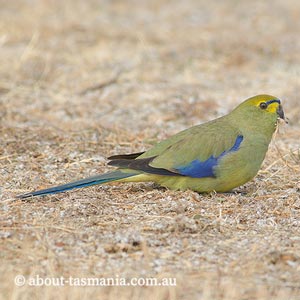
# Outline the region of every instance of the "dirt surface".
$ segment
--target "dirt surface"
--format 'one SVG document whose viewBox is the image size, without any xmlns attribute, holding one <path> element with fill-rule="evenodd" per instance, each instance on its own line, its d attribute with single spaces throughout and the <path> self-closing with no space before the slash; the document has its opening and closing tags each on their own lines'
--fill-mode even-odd
<svg viewBox="0 0 300 300">
<path fill-rule="evenodd" d="M 275 1 L 65 1 L 29 1 L 1 1 L 0 20 L 0 113 L 1 131 L 0 162 L 1 166 L 0 239 L 0 299 L 7 299 L 195 299 L 244 299 L 300 299 L 300 211 L 299 182 L 300 160 L 299 148 L 300 126 L 298 93 L 300 86 L 300 2 L 295 0 Z M 189 191 L 177 192 L 159 188 L 150 183 L 104 185 L 26 201 L 16 200 L 14 195 L 107 171 L 106 157 L 113 154 L 139 151 L 149 148 L 155 142 L 186 128 L 227 113 L 244 99 L 260 93 L 269 93 L 281 98 L 286 113 L 290 120 L 289 125 L 282 125 L 271 145 L 262 169 L 254 180 L 230 193 L 202 195 Z M 13 279 L 19 274 L 30 277 L 137 277 L 176 278 L 177 287 L 113 286 L 108 287 L 40 286 L 16 286 Z"/>
</svg>

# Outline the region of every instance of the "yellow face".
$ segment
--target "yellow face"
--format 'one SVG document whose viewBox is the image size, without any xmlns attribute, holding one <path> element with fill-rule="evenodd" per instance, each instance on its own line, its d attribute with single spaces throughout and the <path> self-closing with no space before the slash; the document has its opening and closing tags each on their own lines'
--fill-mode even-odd
<svg viewBox="0 0 300 300">
<path fill-rule="evenodd" d="M 269 95 L 259 95 L 249 99 L 252 104 L 253 105 L 258 107 L 262 110 L 269 113 L 273 114 L 277 114 L 279 118 L 285 119 L 284 118 L 284 113 L 281 105 L 281 101 L 277 98 L 273 96 Z"/>
<path fill-rule="evenodd" d="M 259 107 L 263 110 L 264 110 L 271 113 L 276 113 L 281 103 L 280 104 L 280 100 L 276 99 L 272 99 L 272 100 L 265 101 L 261 101 L 256 105 Z"/>
<path fill-rule="evenodd" d="M 280 105 L 280 100 L 272 100 L 275 101 L 270 103 L 269 101 L 265 102 L 268 104 L 267 107 L 266 111 L 273 113 L 276 113 L 278 109 L 278 108 Z"/>
</svg>

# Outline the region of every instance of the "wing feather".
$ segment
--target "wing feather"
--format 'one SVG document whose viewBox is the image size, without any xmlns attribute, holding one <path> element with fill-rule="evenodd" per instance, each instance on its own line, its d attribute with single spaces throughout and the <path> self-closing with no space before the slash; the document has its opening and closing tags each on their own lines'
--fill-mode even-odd
<svg viewBox="0 0 300 300">
<path fill-rule="evenodd" d="M 218 164 L 220 159 L 227 154 L 233 151 L 237 151 L 242 143 L 243 137 L 239 130 L 231 125 L 225 122 L 223 118 L 219 118 L 210 122 L 187 129 L 159 143 L 149 150 L 143 153 L 137 153 L 126 155 L 119 155 L 110 157 L 112 160 L 109 165 L 136 170 L 152 174 L 172 176 L 186 176 L 199 178 L 208 177 L 215 177 L 214 169 Z"/>
</svg>

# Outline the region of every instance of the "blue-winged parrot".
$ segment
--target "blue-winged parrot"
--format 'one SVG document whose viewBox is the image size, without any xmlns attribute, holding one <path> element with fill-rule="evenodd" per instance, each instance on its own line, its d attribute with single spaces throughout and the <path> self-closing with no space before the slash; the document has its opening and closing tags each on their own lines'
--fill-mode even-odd
<svg viewBox="0 0 300 300">
<path fill-rule="evenodd" d="M 89 186 L 111 182 L 140 182 L 151 181 L 168 188 L 176 190 L 185 190 L 189 189 L 198 192 L 226 192 L 247 182 L 255 176 L 260 168 L 277 125 L 278 118 L 285 119 L 280 99 L 270 95 L 259 95 L 249 98 L 243 102 L 227 115 L 182 131 L 158 143 L 149 150 L 144 152 L 122 155 L 111 156 L 108 164 L 118 168 L 114 171 L 46 189 L 31 192 L 18 196 L 18 198 L 27 198 L 33 196 L 52 194 Z"/>
</svg>

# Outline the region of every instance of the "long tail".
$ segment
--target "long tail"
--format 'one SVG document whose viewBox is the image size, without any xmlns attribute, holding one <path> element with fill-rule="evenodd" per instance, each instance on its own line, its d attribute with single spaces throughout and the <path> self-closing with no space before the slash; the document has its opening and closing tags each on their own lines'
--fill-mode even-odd
<svg viewBox="0 0 300 300">
<path fill-rule="evenodd" d="M 17 198 L 22 199 L 23 199 L 35 196 L 39 196 L 58 193 L 67 191 L 73 189 L 81 188 L 99 184 L 101 184 L 118 180 L 136 175 L 136 173 L 127 173 L 120 171 L 122 170 L 117 170 L 115 171 L 90 177 L 80 180 L 57 186 L 52 187 L 47 189 L 44 189 L 27 193 L 26 194 L 18 195 Z"/>
</svg>

